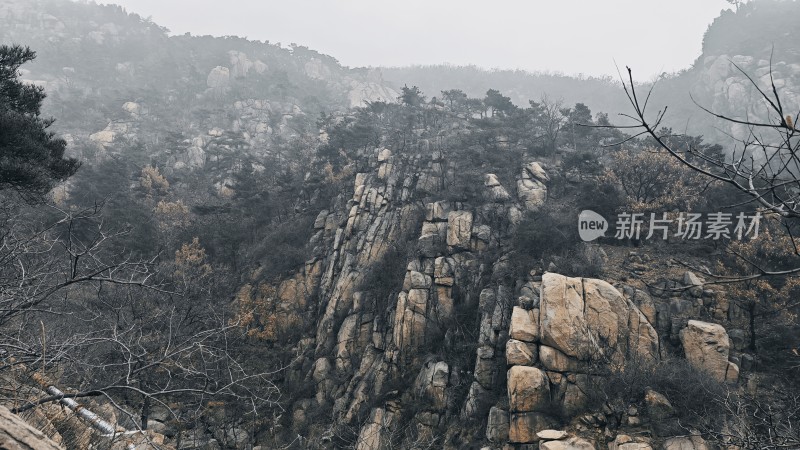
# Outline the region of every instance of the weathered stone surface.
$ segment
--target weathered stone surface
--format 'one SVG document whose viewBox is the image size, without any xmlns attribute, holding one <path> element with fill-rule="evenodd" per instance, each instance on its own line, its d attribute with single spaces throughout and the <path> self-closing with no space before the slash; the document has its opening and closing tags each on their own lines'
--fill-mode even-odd
<svg viewBox="0 0 800 450">
<path fill-rule="evenodd" d="M 329 379 L 331 372 L 332 367 L 330 362 L 326 357 L 321 357 L 314 363 L 312 375 L 312 379 L 317 383 L 319 383 Z"/>
<path fill-rule="evenodd" d="M 379 163 L 388 162 L 392 155 L 392 152 L 388 149 L 383 148 L 378 151 L 377 160 Z"/>
<path fill-rule="evenodd" d="M 578 374 L 573 381 L 568 381 L 565 385 L 562 403 L 562 411 L 568 416 L 573 416 L 585 410 L 588 403 L 588 398 L 586 393 L 589 389 L 587 375 L 583 374 Z M 566 380 L 574 379 L 571 373 Z"/>
<path fill-rule="evenodd" d="M 541 370 L 535 367 L 519 366 L 512 366 L 507 373 L 507 386 L 510 410 L 516 412 L 546 411 L 550 402 L 550 385 L 546 374 Z"/>
<path fill-rule="evenodd" d="M 432 283 L 431 277 L 427 275 L 416 271 L 412 270 L 407 273 L 403 288 L 406 290 L 415 289 L 428 289 L 431 287 Z"/>
<path fill-rule="evenodd" d="M 576 278 L 568 278 L 557 274 L 547 273 L 543 275 L 541 288 L 542 292 L 540 307 L 541 342 L 573 356 L 586 353 L 581 348 L 589 344 L 587 337 L 583 334 L 585 329 L 583 289 L 582 279 Z"/>
<path fill-rule="evenodd" d="M 314 225 L 314 229 L 320 229 L 325 228 L 326 222 L 326 220 L 329 214 L 328 210 L 322 210 L 320 212 L 315 219 Z"/>
<path fill-rule="evenodd" d="M 730 383 L 737 383 L 738 381 L 740 371 L 738 365 L 734 363 L 729 361 L 728 366 L 726 373 L 726 381 Z"/>
<path fill-rule="evenodd" d="M 426 313 L 429 293 L 429 291 L 425 289 L 412 289 L 408 291 L 407 300 L 407 308 L 415 312 L 423 315 Z"/>
<path fill-rule="evenodd" d="M 630 291 L 630 298 L 643 314 L 649 323 L 655 327 L 657 318 L 655 303 L 647 292 L 638 289 L 628 288 Z M 629 294 L 627 290 L 625 294 Z"/>
<path fill-rule="evenodd" d="M 539 338 L 539 310 L 526 310 L 520 307 L 515 306 L 512 311 L 510 330 L 509 332 L 512 339 L 527 342 L 536 342 Z"/>
<path fill-rule="evenodd" d="M 446 387 L 447 387 L 450 375 L 450 370 L 448 364 L 443 361 L 429 361 L 424 365 L 419 374 L 415 383 L 418 393 L 430 399 L 435 409 L 444 409 L 447 405 Z"/>
<path fill-rule="evenodd" d="M 424 313 L 425 309 L 421 302 L 427 301 L 428 291 L 422 290 L 413 290 L 412 292 L 416 291 L 411 299 L 410 293 L 404 292 L 399 293 L 395 315 L 394 329 L 393 331 L 394 341 L 398 348 L 402 350 L 414 348 L 424 342 L 426 326 L 428 322 Z"/>
<path fill-rule="evenodd" d="M 585 439 L 575 436 L 565 440 L 553 440 L 540 443 L 540 450 L 596 450 L 595 444 Z"/>
<path fill-rule="evenodd" d="M 350 83 L 351 89 L 348 93 L 348 98 L 350 103 L 350 107 L 361 107 L 370 102 L 379 102 L 393 103 L 397 101 L 399 93 L 382 83 L 352 80 Z"/>
<path fill-rule="evenodd" d="M 609 445 L 609 450 L 646 450 L 652 450 L 652 446 L 646 443 L 636 442 L 628 442 L 630 443 L 621 444 L 617 446 L 613 449 L 611 445 Z"/>
<path fill-rule="evenodd" d="M 503 443 L 508 440 L 509 432 L 509 417 L 508 412 L 497 407 L 492 407 L 489 412 L 489 416 L 487 422 L 486 436 L 489 441 L 495 443 Z"/>
<path fill-rule="evenodd" d="M 571 358 L 562 352 L 549 346 L 541 345 L 539 348 L 539 359 L 544 367 L 548 370 L 559 372 L 578 371 L 582 369 L 582 366 L 579 361 L 574 358 Z"/>
<path fill-rule="evenodd" d="M 451 206 L 449 202 L 435 202 L 426 204 L 426 215 L 425 220 L 430 221 L 448 221 L 448 216 L 451 211 Z"/>
<path fill-rule="evenodd" d="M 703 287 L 705 281 L 700 277 L 690 271 L 684 272 L 683 283 L 686 286 L 690 286 L 689 290 L 690 294 L 696 297 L 700 297 L 702 295 Z"/>
<path fill-rule="evenodd" d="M 539 441 L 538 432 L 552 427 L 556 425 L 555 420 L 545 414 L 538 412 L 525 412 L 523 413 L 511 413 L 509 424 L 509 441 L 513 443 L 533 443 Z"/>
<path fill-rule="evenodd" d="M 560 440 L 565 438 L 569 435 L 566 431 L 549 429 L 550 430 L 544 430 L 537 433 L 537 436 L 542 440 Z"/>
<path fill-rule="evenodd" d="M 473 381 L 468 392 L 461 415 L 462 419 L 476 418 L 480 415 L 485 413 L 490 396 L 490 393 L 477 381 Z"/>
<path fill-rule="evenodd" d="M 126 102 L 122 105 L 122 109 L 131 115 L 132 117 L 137 118 L 142 114 L 142 108 L 140 104 L 135 102 Z"/>
<path fill-rule="evenodd" d="M 488 200 L 494 202 L 503 202 L 509 200 L 511 197 L 507 190 L 504 188 L 495 174 L 486 174 L 484 178 L 484 184 L 488 190 Z"/>
<path fill-rule="evenodd" d="M 246 54 L 239 51 L 232 50 L 228 52 L 230 64 L 231 64 L 230 75 L 234 78 L 241 78 L 246 77 L 250 69 L 253 68 L 253 62 L 249 60 Z"/>
<path fill-rule="evenodd" d="M 645 393 L 645 402 L 648 414 L 654 421 L 662 421 L 675 415 L 675 410 L 667 398 L 661 394 L 649 388 Z"/>
<path fill-rule="evenodd" d="M 101 145 L 108 145 L 114 142 L 117 134 L 110 130 L 106 129 L 90 135 L 89 138 L 91 141 Z"/>
<path fill-rule="evenodd" d="M 535 344 L 528 343 L 514 339 L 509 339 L 506 344 L 506 360 L 508 365 L 520 365 L 527 366 L 536 363 L 538 356 L 538 350 Z"/>
<path fill-rule="evenodd" d="M 356 450 L 379 450 L 384 449 L 389 442 L 389 438 L 388 433 L 395 421 L 395 414 L 382 408 L 376 408 L 372 410 L 369 421 L 360 431 L 356 445 Z"/>
<path fill-rule="evenodd" d="M 638 308 L 630 301 L 624 298 L 620 292 L 605 281 L 592 279 L 570 278 L 554 273 L 547 273 L 542 277 L 540 312 L 540 338 L 541 342 L 562 352 L 568 356 L 583 360 L 602 354 L 618 363 L 622 363 L 629 350 L 635 351 L 644 358 L 655 358 L 658 354 L 658 335 Z"/>
<path fill-rule="evenodd" d="M 719 325 L 694 320 L 690 320 L 687 325 L 680 333 L 680 337 L 687 360 L 695 367 L 707 372 L 719 382 L 726 381 L 727 377 L 730 342 L 725 329 Z"/>
<path fill-rule="evenodd" d="M 536 211 L 545 203 L 547 196 L 547 189 L 545 185 L 537 180 L 529 179 L 522 179 L 517 181 L 517 190 L 519 199 L 528 211 Z"/>
<path fill-rule="evenodd" d="M 469 248 L 472 229 L 473 219 L 472 213 L 468 211 L 453 211 L 448 214 L 448 222 L 447 245 L 449 246 L 461 248 Z"/>
<path fill-rule="evenodd" d="M 537 180 L 543 182 L 549 181 L 549 177 L 541 166 L 541 164 L 537 162 L 531 162 L 525 166 L 524 171 L 529 177 Z M 522 176 L 525 177 L 525 174 Z"/>
<path fill-rule="evenodd" d="M 486 174 L 484 177 L 484 185 L 487 187 L 492 187 L 501 186 L 501 184 L 496 174 L 493 174 L 489 173 L 491 174 Z"/>
<path fill-rule="evenodd" d="M 615 440 L 608 444 L 608 450 L 652 450 L 652 447 L 648 443 L 642 442 L 635 442 L 629 435 L 621 434 L 616 436 Z"/>
<path fill-rule="evenodd" d="M 230 72 L 227 67 L 217 66 L 209 72 L 207 79 L 207 87 L 214 89 L 220 89 L 228 87 L 230 83 Z"/>
<path fill-rule="evenodd" d="M 694 435 L 688 437 L 684 436 L 667 439 L 663 444 L 663 450 L 708 450 L 708 446 L 705 441 L 701 436 Z"/>
<path fill-rule="evenodd" d="M 364 318 L 359 314 L 352 314 L 345 319 L 341 326 L 337 335 L 336 354 L 336 368 L 340 371 L 350 371 L 352 368 L 352 356 L 356 354 L 359 348 L 363 348 L 369 337 L 369 333 L 370 323 L 363 320 Z"/>
<path fill-rule="evenodd" d="M 434 265 L 434 281 L 436 285 L 447 286 L 453 286 L 454 282 L 454 275 L 453 266 L 454 262 L 452 258 L 442 257 L 436 257 Z"/>
<path fill-rule="evenodd" d="M 547 189 L 545 185 L 549 178 L 539 163 L 533 162 L 525 166 L 522 171 L 522 175 L 517 184 L 517 194 L 519 199 L 528 211 L 536 211 L 543 205 L 546 200 L 547 194 Z"/>
<path fill-rule="evenodd" d="M 11 450 L 26 450 L 30 449 L 43 450 L 60 450 L 61 448 L 40 431 L 32 427 L 18 416 L 10 412 L 7 408 L 0 406 L 0 448 Z"/>
</svg>

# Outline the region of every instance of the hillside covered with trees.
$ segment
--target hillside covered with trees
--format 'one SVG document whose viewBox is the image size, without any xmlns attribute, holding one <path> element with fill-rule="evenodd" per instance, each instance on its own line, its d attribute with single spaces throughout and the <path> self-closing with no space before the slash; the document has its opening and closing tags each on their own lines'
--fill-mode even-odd
<svg viewBox="0 0 800 450">
<path fill-rule="evenodd" d="M 311 49 L 230 37 L 170 36 L 163 27 L 117 7 L 62 0 L 0 0 L 0 408 L 0 415 L 25 419 L 0 428 L 0 442 L 48 442 L 40 448 L 296 449 L 421 449 L 426 448 L 683 450 L 800 448 L 800 378 L 796 177 L 796 70 L 792 52 L 765 66 L 759 24 L 766 20 L 777 37 L 796 31 L 787 21 L 797 2 L 753 1 L 723 14 L 706 33 L 702 63 L 658 83 L 646 114 L 641 100 L 649 85 L 463 68 L 351 69 Z M 688 119 L 677 93 L 691 94 L 722 116 L 695 123 L 702 133 L 669 126 Z M 785 103 L 768 114 L 748 115 L 755 107 L 766 82 Z M 675 122 L 658 120 L 666 99 L 676 102 Z M 727 143 L 706 124 L 718 123 L 738 143 Z M 725 43 L 725 35 L 744 29 L 754 36 Z M 603 237 L 586 239 L 587 216 Z M 635 119 L 619 127 L 616 111 Z"/>
</svg>

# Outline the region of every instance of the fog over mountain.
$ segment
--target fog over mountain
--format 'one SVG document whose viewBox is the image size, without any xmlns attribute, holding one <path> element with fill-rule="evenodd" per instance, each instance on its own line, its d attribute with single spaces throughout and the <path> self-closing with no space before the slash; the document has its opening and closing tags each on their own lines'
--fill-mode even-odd
<svg viewBox="0 0 800 450">
<path fill-rule="evenodd" d="M 234 0 L 223 2 L 212 0 L 116 0 L 107 2 L 121 5 L 168 28 L 174 33 L 246 36 L 251 39 L 303 45 L 337 58 L 342 64 L 350 66 L 397 66 L 437 64 L 474 65 L 485 68 L 518 69 L 591 76 L 616 75 L 615 61 L 621 65 L 634 65 L 643 78 L 688 68 L 700 52 L 702 35 L 713 19 L 731 5 L 723 0 L 679 0 L 668 2 L 653 0 L 613 0 L 600 2 L 585 0 L 550 1 L 413 0 L 409 1 L 325 0 L 280 1 L 274 0 Z"/>
<path fill-rule="evenodd" d="M 0 0 L 0 449 L 136 450 L 800 450 L 800 150 L 800 0 L 584 1 L 122 0 L 117 4 L 65 0 Z"/>
</svg>

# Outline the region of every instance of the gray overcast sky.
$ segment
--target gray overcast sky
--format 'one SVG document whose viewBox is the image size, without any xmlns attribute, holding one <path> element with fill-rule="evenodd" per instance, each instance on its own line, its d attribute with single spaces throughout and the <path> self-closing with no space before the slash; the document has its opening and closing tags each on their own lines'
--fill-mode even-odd
<svg viewBox="0 0 800 450">
<path fill-rule="evenodd" d="M 710 22 L 730 4 L 722 0 L 357 0 L 101 0 L 102 3 L 115 3 L 167 27 L 175 34 L 235 35 L 282 44 L 297 43 L 330 55 L 349 66 L 393 66 L 436 63 L 473 64 L 488 68 L 537 70 L 590 75 L 616 74 L 615 61 L 622 67 L 629 65 L 644 79 L 659 73 L 686 69 L 700 53 L 702 36 Z"/>
</svg>

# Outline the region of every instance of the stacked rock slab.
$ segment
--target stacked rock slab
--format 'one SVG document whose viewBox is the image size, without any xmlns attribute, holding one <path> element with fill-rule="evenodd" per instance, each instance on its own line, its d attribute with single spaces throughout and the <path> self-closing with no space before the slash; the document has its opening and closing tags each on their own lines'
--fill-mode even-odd
<svg viewBox="0 0 800 450">
<path fill-rule="evenodd" d="M 517 183 L 517 193 L 519 199 L 527 211 L 536 211 L 545 203 L 547 196 L 547 188 L 545 184 L 550 179 L 539 163 L 533 162 L 528 164 L 523 168 L 521 176 Z"/>
<path fill-rule="evenodd" d="M 659 341 L 656 332 L 642 312 L 615 288 L 602 280 L 569 277 L 547 272 L 542 278 L 539 302 L 528 299 L 513 308 L 506 347 L 507 373 L 507 384 L 509 407 L 509 442 L 520 444 L 539 442 L 538 433 L 557 424 L 551 416 L 556 412 L 571 414 L 583 407 L 592 365 L 598 362 L 622 367 L 627 359 L 634 355 L 648 360 L 659 356 Z M 593 443 L 564 440 L 547 444 L 553 448 L 593 448 Z"/>
</svg>

